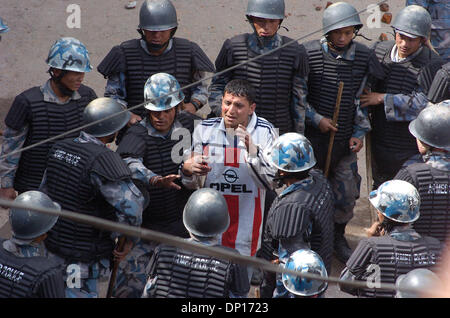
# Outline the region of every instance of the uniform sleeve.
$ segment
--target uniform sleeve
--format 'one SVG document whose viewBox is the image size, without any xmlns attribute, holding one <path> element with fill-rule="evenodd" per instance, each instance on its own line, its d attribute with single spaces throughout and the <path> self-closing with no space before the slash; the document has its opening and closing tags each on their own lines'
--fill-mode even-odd
<svg viewBox="0 0 450 318">
<path fill-rule="evenodd" d="M 115 208 L 117 219 L 118 217 L 118 222 L 132 226 L 140 226 L 142 222 L 142 214 L 145 201 L 144 196 L 131 180 L 109 181 L 102 178 L 94 172 L 91 172 L 91 181 L 109 204 Z M 137 242 L 138 238 L 134 237 L 129 238 L 135 243 Z"/>
<path fill-rule="evenodd" d="M 139 180 L 145 184 L 145 185 L 150 186 L 149 180 L 158 175 L 146 167 L 144 166 L 142 158 L 136 158 L 126 157 L 128 158 L 124 158 L 124 160 L 128 166 L 132 173 L 132 178 L 135 179 Z"/>
<path fill-rule="evenodd" d="M 123 105 L 127 106 L 127 102 L 126 101 L 127 97 L 126 88 L 126 77 L 124 73 L 120 72 L 109 76 L 107 80 L 107 83 L 105 89 L 104 95 L 105 97 L 109 97 L 117 100 L 123 104 Z"/>
<path fill-rule="evenodd" d="M 4 130 L 3 137 L 3 141 L 1 147 L 1 156 L 3 156 L 20 149 L 23 147 L 26 137 L 28 133 L 28 124 L 20 130 L 15 130 L 8 127 Z M 17 153 L 10 156 L 5 157 L 0 160 L 0 175 L 1 181 L 0 188 L 12 188 L 13 186 L 15 174 L 19 164 L 21 153 Z"/>
<path fill-rule="evenodd" d="M 221 116 L 221 110 L 222 98 L 225 86 L 230 80 L 233 72 L 226 72 L 226 73 L 219 75 L 213 77 L 211 83 L 209 87 L 209 94 L 208 101 L 212 111 L 216 116 Z M 225 69 L 231 66 L 231 42 L 228 38 L 224 43 L 216 59 L 215 64 L 216 68 L 216 72 L 220 72 Z"/>
<path fill-rule="evenodd" d="M 414 91 L 409 94 L 385 94 L 384 103 L 386 118 L 389 121 L 411 121 L 415 119 L 422 110 L 426 107 L 428 103 L 428 99 L 426 94 L 422 91 Z"/>
</svg>

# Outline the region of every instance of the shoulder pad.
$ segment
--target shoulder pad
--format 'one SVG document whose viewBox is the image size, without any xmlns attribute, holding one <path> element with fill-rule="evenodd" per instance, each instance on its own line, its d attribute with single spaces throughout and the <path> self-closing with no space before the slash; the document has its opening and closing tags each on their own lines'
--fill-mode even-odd
<svg viewBox="0 0 450 318">
<path fill-rule="evenodd" d="M 100 63 L 97 68 L 98 72 L 102 74 L 106 78 L 111 75 L 116 73 L 125 72 L 126 70 L 126 64 L 124 55 L 121 47 L 127 42 L 123 42 L 120 46 L 114 46 L 111 50 L 106 56 Z M 129 42 L 131 41 L 126 41 Z"/>
<path fill-rule="evenodd" d="M 94 161 L 91 167 L 91 171 L 96 173 L 108 180 L 113 181 L 117 181 L 132 177 L 131 176 L 131 171 L 122 159 L 119 154 L 111 150 L 105 149 L 108 150 L 99 154 Z"/>
</svg>

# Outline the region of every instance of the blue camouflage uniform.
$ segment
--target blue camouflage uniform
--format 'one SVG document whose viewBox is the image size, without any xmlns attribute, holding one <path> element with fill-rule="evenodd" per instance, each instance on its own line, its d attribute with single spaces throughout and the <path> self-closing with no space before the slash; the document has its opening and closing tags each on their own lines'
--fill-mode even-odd
<svg viewBox="0 0 450 318">
<path fill-rule="evenodd" d="M 111 182 L 103 180 L 99 175 L 94 172 L 90 172 L 90 178 L 91 182 L 99 191 L 108 203 L 115 208 L 115 212 L 118 222 L 132 226 L 140 226 L 142 222 L 142 213 L 144 205 L 144 198 L 139 190 L 130 179 L 116 182 Z M 86 263 L 80 262 L 68 264 L 64 259 L 55 254 L 49 252 L 50 256 L 60 261 L 65 262 L 67 266 L 73 266 L 67 268 L 75 268 L 79 269 L 81 286 L 66 286 L 66 298 L 99 298 L 99 284 L 109 278 L 110 272 L 110 259 L 106 258 L 94 263 Z M 107 147 L 96 138 L 82 131 L 79 136 L 75 141 L 82 143 L 93 143 Z M 64 278 L 66 283 L 71 280 L 71 272 L 66 272 Z M 42 191 L 45 192 L 46 175 L 45 172 L 41 186 Z M 112 239 L 119 237 L 120 233 L 112 233 Z M 139 239 L 132 237 L 129 238 L 136 244 Z"/>
<path fill-rule="evenodd" d="M 291 110 L 291 114 L 293 115 L 294 125 L 294 132 L 304 133 L 305 110 L 307 103 L 306 99 L 307 87 L 307 79 L 298 74 L 294 74 L 293 78 Z M 229 80 L 231 80 L 229 73 L 225 73 L 214 77 L 209 90 L 209 105 L 221 105 L 222 98 L 224 89 Z M 264 41 L 264 46 L 260 45 L 255 33 L 253 33 L 248 36 L 248 48 L 259 55 L 278 48 L 282 45 L 282 37 L 276 33 L 270 41 Z M 220 106 L 218 106 L 215 112 L 215 115 L 220 116 Z M 270 121 L 270 118 L 264 118 L 266 119 Z"/>
<path fill-rule="evenodd" d="M 341 158 L 333 173 L 330 173 L 330 180 L 335 198 L 335 204 L 336 208 L 335 217 L 335 222 L 341 224 L 349 222 L 353 216 L 353 209 L 360 194 L 360 188 L 361 178 L 358 173 L 357 158 L 357 153 L 351 152 L 350 154 Z M 365 78 L 362 83 L 357 95 L 355 97 L 355 104 L 356 108 L 354 120 L 352 137 L 358 138 L 363 141 L 365 136 L 371 129 L 371 125 L 368 116 L 368 112 L 366 108 L 360 108 L 360 96 L 367 80 Z M 321 41 L 323 51 L 330 54 L 337 59 L 343 59 L 351 61 L 355 60 L 355 44 L 353 43 L 343 52 L 339 53 L 329 50 L 326 38 L 322 38 Z M 325 117 L 320 114 L 308 103 L 306 105 L 306 122 L 318 129 L 320 121 Z M 369 74 L 364 77 L 368 78 Z"/>
<path fill-rule="evenodd" d="M 118 72 L 109 76 L 108 77 L 106 86 L 104 96 L 112 98 L 119 100 L 122 104 L 127 105 L 126 74 L 122 72 Z M 196 99 L 203 105 L 207 104 L 208 98 L 207 82 L 203 81 L 197 85 L 191 87 L 188 89 L 192 91 L 191 100 Z M 207 73 L 205 71 L 195 70 L 193 77 L 193 81 L 196 82 L 206 77 Z M 144 40 L 141 40 L 140 43 L 141 47 L 146 53 L 150 55 L 150 53 Z M 171 38 L 168 45 L 163 54 L 168 52 L 172 49 L 173 41 Z"/>
<path fill-rule="evenodd" d="M 3 142 L 1 148 L 1 156 L 6 155 L 14 151 L 22 148 L 25 142 L 30 127 L 26 125 L 20 130 L 15 130 L 7 126 L 6 127 L 3 133 Z M 0 159 L 0 188 L 13 188 L 15 173 L 19 164 L 21 153 L 16 153 L 16 154 Z M 54 104 L 63 105 L 67 104 L 74 100 L 78 100 L 81 98 L 80 94 L 76 91 L 71 95 L 67 101 L 63 102 L 57 97 L 50 85 L 50 79 L 45 84 L 40 87 L 45 102 L 54 103 Z"/>
<path fill-rule="evenodd" d="M 446 62 L 450 62 L 450 2 L 447 0 L 406 0 L 405 6 L 412 5 L 418 5 L 424 7 L 430 14 L 432 19 L 431 34 L 431 43 L 436 50 L 440 55 Z"/>
</svg>

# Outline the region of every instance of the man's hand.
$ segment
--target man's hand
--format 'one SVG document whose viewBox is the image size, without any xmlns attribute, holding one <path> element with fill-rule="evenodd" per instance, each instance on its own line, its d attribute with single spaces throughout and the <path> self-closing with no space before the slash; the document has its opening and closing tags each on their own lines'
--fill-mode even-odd
<svg viewBox="0 0 450 318">
<path fill-rule="evenodd" d="M 334 127 L 331 119 L 327 118 L 323 117 L 325 118 L 322 118 L 319 124 L 319 128 L 322 133 L 326 133 L 330 131 L 331 130 L 335 132 L 337 132 L 338 129 L 335 126 Z"/>
<path fill-rule="evenodd" d="M 136 123 L 142 120 L 142 117 L 131 112 L 130 111 L 131 115 L 129 122 L 127 124 L 128 127 L 130 127 Z"/>
<path fill-rule="evenodd" d="M 361 107 L 366 107 L 374 105 L 379 105 L 384 104 L 384 98 L 385 94 L 383 93 L 370 92 L 365 89 L 363 94 L 360 97 Z"/>
<path fill-rule="evenodd" d="M 126 239 L 124 244 L 123 247 L 122 251 L 119 251 L 118 249 L 118 245 L 113 251 L 114 261 L 119 262 L 119 263 L 126 257 L 133 247 L 133 243 L 131 240 L 127 239 Z"/>
<path fill-rule="evenodd" d="M 186 111 L 192 114 L 196 114 L 197 111 L 195 107 L 192 103 L 184 103 L 182 107 L 182 110 Z"/>
<path fill-rule="evenodd" d="M 180 190 L 181 188 L 180 186 L 174 183 L 174 180 L 179 179 L 180 175 L 171 174 L 164 177 L 160 176 L 155 176 L 151 178 L 150 183 L 152 185 L 157 187 L 171 189 Z"/>
<path fill-rule="evenodd" d="M 360 151 L 362 149 L 363 145 L 363 141 L 360 139 L 355 137 L 351 137 L 349 142 L 349 146 L 352 152 L 356 153 Z"/>
<path fill-rule="evenodd" d="M 190 177 L 194 174 L 195 175 L 202 176 L 206 175 L 210 172 L 212 168 L 208 165 L 208 156 L 201 155 L 197 154 L 196 154 L 184 162 L 183 167 L 183 174 Z"/>
<path fill-rule="evenodd" d="M 384 234 L 384 230 L 381 226 L 381 224 L 379 221 L 375 221 L 370 228 L 365 228 L 366 233 L 368 237 L 379 236 L 383 236 Z"/>
<path fill-rule="evenodd" d="M 247 132 L 246 127 L 240 124 L 236 130 L 235 131 L 236 136 L 244 143 L 248 153 L 251 156 L 256 156 L 257 152 L 257 148 L 253 143 L 250 134 Z"/>
<path fill-rule="evenodd" d="M 16 192 L 14 188 L 0 188 L 0 198 L 7 200 L 14 200 L 17 196 Z M 7 209 L 10 207 L 3 207 L 2 205 L 2 208 Z"/>
</svg>

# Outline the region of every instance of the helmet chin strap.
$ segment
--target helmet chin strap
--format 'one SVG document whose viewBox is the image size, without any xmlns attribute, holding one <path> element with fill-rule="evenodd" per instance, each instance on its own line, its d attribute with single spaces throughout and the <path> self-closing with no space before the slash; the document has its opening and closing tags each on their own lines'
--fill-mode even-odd
<svg viewBox="0 0 450 318">
<path fill-rule="evenodd" d="M 59 76 L 55 76 L 53 71 L 51 67 L 48 72 L 50 74 L 51 78 L 62 94 L 69 97 L 73 95 L 74 91 L 70 89 L 65 85 L 61 82 L 61 80 L 65 75 L 68 72 L 65 70 L 61 70 L 61 72 Z"/>
</svg>

